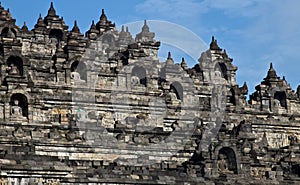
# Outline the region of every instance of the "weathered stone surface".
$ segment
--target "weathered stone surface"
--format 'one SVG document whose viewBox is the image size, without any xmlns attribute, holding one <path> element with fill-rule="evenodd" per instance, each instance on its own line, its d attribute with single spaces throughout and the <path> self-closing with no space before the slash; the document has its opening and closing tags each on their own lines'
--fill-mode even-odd
<svg viewBox="0 0 300 185">
<path fill-rule="evenodd" d="M 294 92 L 284 78 L 278 77 L 272 63 L 266 76 L 247 102 L 248 88 L 246 82 L 240 87 L 236 82 L 236 73 L 237 67 L 232 64 L 232 60 L 213 38 L 209 49 L 200 56 L 198 64 L 189 69 L 183 58 L 180 65 L 175 64 L 170 53 L 165 63 L 160 63 L 157 56 L 160 42 L 156 41 L 146 22 L 141 31 L 134 39 L 126 27 L 119 32 L 103 12 L 96 25 L 93 21 L 91 27 L 83 36 L 75 22 L 70 32 L 51 4 L 47 16 L 43 18 L 40 16 L 33 30 L 29 30 L 25 23 L 21 30 L 15 23 L 9 12 L 0 6 L 0 63 L 1 67 L 0 80 L 0 184 L 122 184 L 126 183 L 139 184 L 300 184 L 300 87 Z"/>
</svg>

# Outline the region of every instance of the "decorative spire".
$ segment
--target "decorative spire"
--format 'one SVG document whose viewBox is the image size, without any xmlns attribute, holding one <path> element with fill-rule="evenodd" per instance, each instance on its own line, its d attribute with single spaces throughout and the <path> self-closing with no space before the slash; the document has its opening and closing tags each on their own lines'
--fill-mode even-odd
<svg viewBox="0 0 300 185">
<path fill-rule="evenodd" d="M 187 63 L 185 61 L 184 57 L 182 57 L 181 66 L 184 70 L 187 69 Z"/>
<path fill-rule="evenodd" d="M 224 50 L 224 54 L 223 52 L 224 58 L 228 58 L 228 55 L 225 48 Z"/>
<path fill-rule="evenodd" d="M 270 66 L 266 79 L 278 79 L 278 77 L 275 70 L 274 71 L 273 65 L 274 64 L 270 63 Z"/>
<path fill-rule="evenodd" d="M 287 82 L 285 78 L 285 76 L 283 76 L 282 82 L 283 86 L 289 86 L 291 85 L 287 84 Z"/>
<path fill-rule="evenodd" d="M 92 22 L 89 32 L 98 33 L 98 31 L 94 22 L 94 20 L 92 20 Z"/>
<path fill-rule="evenodd" d="M 270 64 L 270 70 L 274 70 L 272 62 Z"/>
<path fill-rule="evenodd" d="M 10 19 L 11 19 L 10 9 L 8 7 L 7 12 L 7 18 Z"/>
<path fill-rule="evenodd" d="M 106 22 L 107 20 L 107 16 L 105 14 L 104 9 L 102 9 L 102 13 L 100 17 L 100 21 L 102 22 Z"/>
<path fill-rule="evenodd" d="M 94 20 L 92 20 L 92 23 L 89 30 L 86 32 L 86 36 L 90 38 L 90 39 L 93 38 L 94 40 L 99 32 L 96 27 Z M 92 33 L 93 36 L 91 36 Z"/>
<path fill-rule="evenodd" d="M 136 36 L 136 41 L 141 41 L 150 42 L 152 41 L 153 43 L 155 35 L 152 31 L 151 33 L 148 24 L 147 26 L 147 22 L 148 21 L 144 20 L 144 24 L 142 28 L 142 31 L 138 34 Z"/>
<path fill-rule="evenodd" d="M 244 82 L 243 86 L 239 88 L 241 93 L 241 94 L 246 95 L 248 94 L 248 89 L 247 84 L 248 83 Z"/>
<path fill-rule="evenodd" d="M 167 58 L 166 63 L 170 63 L 174 64 L 174 61 L 171 55 L 171 54 L 170 50 L 168 53 L 168 57 Z"/>
<path fill-rule="evenodd" d="M 168 58 L 166 59 L 172 59 L 170 50 L 168 53 Z"/>
<path fill-rule="evenodd" d="M 215 40 L 214 36 L 212 36 L 212 40 L 210 44 L 210 50 L 217 50 L 221 51 L 221 49 L 218 45 L 217 40 Z"/>
<path fill-rule="evenodd" d="M 129 33 L 129 29 L 127 25 L 126 28 L 126 32 Z"/>
<path fill-rule="evenodd" d="M 126 33 L 125 31 L 125 27 L 126 26 L 122 25 L 121 30 L 119 34 L 119 42 L 122 47 L 126 47 L 130 44 L 131 44 L 133 40 L 132 37 L 132 36 L 128 30 L 128 27 L 126 27 Z"/>
<path fill-rule="evenodd" d="M 27 26 L 25 20 L 24 23 L 21 29 L 23 32 L 29 32 L 29 30 Z"/>
<path fill-rule="evenodd" d="M 94 20 L 92 20 L 92 23 L 90 29 L 91 30 L 95 29 L 96 31 L 96 26 L 94 22 Z"/>
<path fill-rule="evenodd" d="M 42 18 L 41 12 L 39 15 L 38 22 L 43 21 Z"/>
<path fill-rule="evenodd" d="M 119 34 L 120 39 L 126 38 L 127 34 L 124 29 L 124 25 L 122 25 L 120 35 Z"/>
<path fill-rule="evenodd" d="M 56 16 L 56 12 L 53 5 L 53 2 L 51 2 L 50 7 L 48 11 L 48 15 L 46 16 Z"/>
<path fill-rule="evenodd" d="M 142 32 L 149 32 L 150 30 L 148 24 L 147 26 L 147 22 L 148 21 L 144 20 L 144 24 L 142 28 Z"/>
<path fill-rule="evenodd" d="M 76 33 L 80 33 L 80 30 L 77 25 L 77 21 L 75 19 L 74 24 L 74 26 L 71 31 L 71 32 Z"/>
<path fill-rule="evenodd" d="M 61 20 L 62 24 L 65 25 L 65 22 L 63 17 L 62 15 Z"/>
<path fill-rule="evenodd" d="M 115 28 L 115 24 L 108 20 L 108 19 L 104 11 L 104 9 L 102 9 L 102 13 L 100 17 L 100 19 L 97 23 L 96 25 L 96 29 L 100 31 L 101 33 L 106 31 L 109 30 L 113 30 L 111 29 Z"/>
<path fill-rule="evenodd" d="M 39 15 L 39 19 L 38 17 L 37 24 L 36 23 L 35 28 L 41 27 L 45 27 L 46 26 L 43 21 L 42 15 L 40 13 Z"/>
</svg>

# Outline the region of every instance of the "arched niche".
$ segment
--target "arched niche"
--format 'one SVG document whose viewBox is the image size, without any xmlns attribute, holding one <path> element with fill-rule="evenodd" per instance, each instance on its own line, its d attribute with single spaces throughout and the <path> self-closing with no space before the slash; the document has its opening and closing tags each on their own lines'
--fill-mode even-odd
<svg viewBox="0 0 300 185">
<path fill-rule="evenodd" d="M 77 60 L 75 61 L 71 64 L 71 79 L 75 80 L 74 81 L 78 80 L 80 81 L 84 80 L 86 83 L 87 79 L 87 68 L 85 64 L 86 63 L 80 62 Z"/>
<path fill-rule="evenodd" d="M 110 45 L 114 43 L 115 39 L 113 35 L 109 34 L 104 34 L 102 37 L 102 42 L 105 43 L 109 44 Z"/>
<path fill-rule="evenodd" d="M 52 40 L 57 43 L 61 41 L 62 39 L 63 41 L 63 38 L 64 34 L 62 30 L 58 29 L 51 29 L 49 33 L 49 38 Z"/>
<path fill-rule="evenodd" d="M 28 101 L 27 97 L 23 94 L 19 93 L 15 93 L 14 95 L 13 93 L 10 99 L 11 113 L 10 111 L 11 117 L 24 117 L 28 118 Z"/>
<path fill-rule="evenodd" d="M 184 101 L 183 100 L 183 89 L 182 85 L 178 82 L 173 82 L 170 86 L 170 92 L 175 93 L 178 100 Z"/>
<path fill-rule="evenodd" d="M 146 87 L 147 85 L 146 71 L 143 67 L 139 66 L 135 66 L 132 70 L 131 77 L 131 84 L 134 85 L 141 85 Z"/>
<path fill-rule="evenodd" d="M 21 58 L 18 56 L 10 56 L 7 60 L 7 65 L 9 68 L 9 72 L 7 72 L 11 75 L 16 75 L 23 76 L 23 62 L 22 58 Z"/>
<path fill-rule="evenodd" d="M 287 102 L 286 98 L 287 100 L 286 93 L 282 91 L 277 91 L 276 93 L 275 91 L 274 98 L 274 99 L 279 101 L 279 105 L 284 108 L 287 108 Z"/>
<path fill-rule="evenodd" d="M 229 147 L 224 147 L 220 149 L 218 153 L 217 163 L 218 165 L 218 171 L 221 173 L 232 173 L 237 174 L 238 172 L 237 166 L 237 162 L 235 153 L 233 149 Z"/>
<path fill-rule="evenodd" d="M 16 36 L 16 31 L 12 28 L 6 27 L 2 29 L 1 34 L 2 37 L 15 38 Z"/>
<path fill-rule="evenodd" d="M 214 69 L 215 71 L 215 75 L 221 77 L 226 78 L 224 79 L 228 80 L 227 72 L 227 68 L 225 64 L 224 63 L 220 63 L 220 62 L 216 64 Z"/>
</svg>

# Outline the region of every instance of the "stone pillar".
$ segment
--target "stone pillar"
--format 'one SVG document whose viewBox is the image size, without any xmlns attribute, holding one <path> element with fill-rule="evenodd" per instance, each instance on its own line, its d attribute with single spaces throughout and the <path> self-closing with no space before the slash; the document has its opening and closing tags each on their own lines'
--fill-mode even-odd
<svg viewBox="0 0 300 185">
<path fill-rule="evenodd" d="M 65 69 L 65 83 L 68 85 L 72 84 L 71 83 L 71 77 L 70 79 L 71 74 L 71 70 L 69 69 Z"/>
</svg>

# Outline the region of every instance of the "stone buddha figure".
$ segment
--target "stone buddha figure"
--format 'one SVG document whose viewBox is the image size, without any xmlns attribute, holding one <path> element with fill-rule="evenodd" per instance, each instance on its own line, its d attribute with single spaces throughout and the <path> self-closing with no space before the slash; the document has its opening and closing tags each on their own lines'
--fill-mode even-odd
<svg viewBox="0 0 300 185">
<path fill-rule="evenodd" d="M 229 168 L 228 160 L 226 160 L 226 156 L 223 154 L 219 154 L 219 159 L 217 163 L 218 167 L 218 171 L 221 173 L 233 173 L 233 171 L 230 171 Z"/>
<path fill-rule="evenodd" d="M 22 109 L 19 105 L 19 101 L 18 100 L 14 100 L 14 103 L 11 108 L 11 115 L 14 117 L 23 117 L 22 113 Z"/>
<path fill-rule="evenodd" d="M 179 99 L 177 97 L 175 90 L 172 88 L 171 87 L 169 94 L 169 95 L 171 99 L 171 101 L 178 101 Z"/>
<path fill-rule="evenodd" d="M 226 172 L 228 167 L 227 164 L 227 160 L 226 162 L 225 158 L 223 154 L 221 154 L 219 155 L 220 159 L 219 158 L 217 165 L 218 163 L 218 171 L 221 172 Z"/>
<path fill-rule="evenodd" d="M 71 79 L 75 82 L 85 82 L 85 80 L 82 80 L 80 76 L 80 73 L 76 72 L 78 71 L 74 71 L 72 72 L 71 73 Z"/>
<path fill-rule="evenodd" d="M 9 66 L 9 74 L 12 75 L 19 75 L 20 74 L 18 69 L 17 66 L 14 65 L 14 64 L 11 64 L 10 68 Z"/>
<path fill-rule="evenodd" d="M 131 85 L 134 86 L 138 86 L 140 83 L 140 78 L 137 76 L 132 76 L 131 79 Z"/>
</svg>

